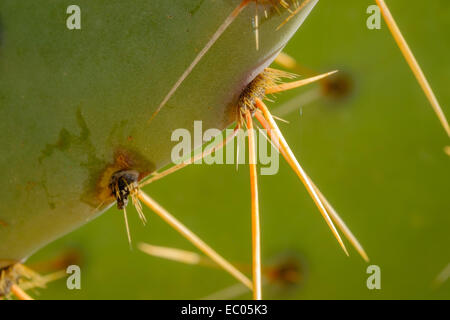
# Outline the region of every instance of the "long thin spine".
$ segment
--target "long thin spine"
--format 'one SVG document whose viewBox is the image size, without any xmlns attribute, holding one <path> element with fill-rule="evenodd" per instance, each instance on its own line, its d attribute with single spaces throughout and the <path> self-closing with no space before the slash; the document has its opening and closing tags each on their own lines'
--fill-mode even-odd
<svg viewBox="0 0 450 320">
<path fill-rule="evenodd" d="M 304 66 L 299 64 L 295 59 L 286 53 L 281 51 L 275 59 L 274 62 L 275 63 L 284 68 L 289 70 L 294 71 L 299 74 L 305 76 L 314 76 L 319 74 L 315 71 Z"/>
<path fill-rule="evenodd" d="M 304 0 L 290 15 L 278 26 L 276 30 L 278 30 L 283 26 L 299 12 L 311 1 L 309 0 Z"/>
<path fill-rule="evenodd" d="M 369 258 L 364 249 L 357 239 L 350 230 L 334 208 L 333 208 L 329 202 L 318 188 L 310 178 L 308 177 L 311 183 L 327 210 L 331 218 L 334 222 L 357 251 L 366 262 L 369 262 Z"/>
<path fill-rule="evenodd" d="M 259 24 L 258 7 L 258 2 L 259 1 L 255 0 L 255 9 L 254 24 L 255 42 L 257 52 L 259 49 Z"/>
<path fill-rule="evenodd" d="M 123 212 L 124 220 L 127 234 L 128 244 L 129 242 L 130 251 L 132 248 L 132 243 L 130 230 L 128 222 L 127 212 L 126 211 L 126 207 L 123 208 Z"/>
<path fill-rule="evenodd" d="M 171 214 L 145 193 L 141 190 L 137 190 L 137 197 L 147 206 L 184 237 L 215 262 L 237 279 L 249 288 L 252 289 L 252 282 L 247 277 L 221 256 L 190 230 L 174 217 Z"/>
<path fill-rule="evenodd" d="M 344 235 L 350 242 L 365 261 L 368 262 L 369 258 L 364 249 L 357 239 L 345 223 L 320 190 L 307 175 L 307 179 L 308 179 L 323 203 L 327 211 L 331 218 Z M 262 122 L 263 127 L 269 127 L 267 122 L 257 111 L 256 116 L 258 120 Z M 274 148 L 281 151 L 283 157 L 287 157 L 283 150 L 276 146 L 272 139 L 269 139 L 264 135 L 268 141 L 269 140 Z M 272 130 L 268 131 L 269 136 L 272 136 Z"/>
<path fill-rule="evenodd" d="M 219 27 L 203 48 L 197 55 L 188 67 L 183 73 L 170 90 L 151 117 L 150 120 L 151 122 L 169 100 L 180 86 L 184 80 L 185 80 L 195 67 L 209 50 L 239 14 L 247 5 L 251 0 L 243 0 L 230 14 L 225 20 Z"/>
<path fill-rule="evenodd" d="M 431 87 L 420 66 L 406 41 L 402 34 L 391 13 L 384 0 L 376 0 L 376 1 L 391 32 L 396 42 L 420 85 L 432 106 L 436 114 L 448 136 L 450 136 L 450 127 L 445 115 Z"/>
<path fill-rule="evenodd" d="M 255 138 L 253 128 L 253 121 L 249 110 L 247 110 L 245 115 L 248 133 L 249 153 L 250 182 L 251 186 L 251 197 L 252 219 L 252 264 L 253 286 L 253 298 L 256 300 L 262 300 L 261 268 L 261 246 L 260 225 L 259 206 L 258 193 L 257 174 L 256 161 Z"/>
<path fill-rule="evenodd" d="M 275 121 L 271 115 L 269 110 L 261 100 L 257 98 L 255 102 L 256 107 L 262 111 L 262 114 L 258 113 L 255 114 L 257 118 L 266 130 L 271 133 L 272 137 L 275 136 L 279 145 L 279 149 L 286 160 L 303 183 L 319 210 L 338 242 L 347 256 L 348 252 L 340 236 L 327 212 L 325 207 L 317 193 L 313 187 L 306 174 L 296 159 L 284 138 Z M 264 127 L 267 123 L 270 127 Z M 261 120 L 268 120 L 266 122 Z"/>
<path fill-rule="evenodd" d="M 38 287 L 42 288 L 46 286 L 49 283 L 67 277 L 67 275 L 66 270 L 60 270 L 55 272 L 41 276 L 40 275 L 41 280 L 37 282 L 32 280 L 20 284 L 20 288 L 25 291 L 28 290 Z"/>
<path fill-rule="evenodd" d="M 295 59 L 287 54 L 283 52 L 280 52 L 275 59 L 274 62 L 283 67 L 290 70 L 293 70 L 297 68 L 297 63 Z"/>
<path fill-rule="evenodd" d="M 338 71 L 332 71 L 323 74 L 305 79 L 285 83 L 271 87 L 266 88 L 265 93 L 268 94 L 273 94 L 289 90 L 303 86 L 318 81 L 331 75 L 336 73 Z"/>
<path fill-rule="evenodd" d="M 138 248 L 145 253 L 149 255 L 170 260 L 192 265 L 201 265 L 210 266 L 213 262 L 209 259 L 206 258 L 195 252 L 188 251 L 180 249 L 164 247 L 152 245 L 145 243 L 139 243 Z"/>
<path fill-rule="evenodd" d="M 134 191 L 131 194 L 131 198 L 134 206 L 138 213 L 138 215 L 144 226 L 147 224 L 147 220 L 145 214 L 144 214 L 142 206 L 138 198 L 136 197 L 134 189 L 130 189 Z"/>
<path fill-rule="evenodd" d="M 20 300 L 35 300 L 30 296 L 21 288 L 16 284 L 13 284 L 11 287 L 11 292 Z"/>
</svg>

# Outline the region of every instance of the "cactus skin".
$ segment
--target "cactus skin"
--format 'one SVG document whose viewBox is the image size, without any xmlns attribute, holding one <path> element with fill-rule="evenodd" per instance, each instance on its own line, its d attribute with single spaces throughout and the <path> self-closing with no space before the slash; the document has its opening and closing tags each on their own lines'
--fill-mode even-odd
<svg viewBox="0 0 450 320">
<path fill-rule="evenodd" d="M 126 168 L 137 170 L 141 177 L 169 163 L 172 146 L 171 133 L 176 128 L 192 129 L 194 120 L 203 120 L 203 128 L 225 128 L 234 121 L 234 104 L 243 87 L 274 58 L 301 24 L 317 1 L 313 1 L 300 13 L 280 30 L 275 30 L 288 13 L 272 16 L 260 26 L 261 42 L 257 52 L 251 22 L 254 10 L 245 9 L 197 66 L 164 108 L 150 124 L 148 120 L 169 89 L 218 27 L 240 1 L 194 1 L 190 0 L 164 1 L 137 0 L 131 5 L 120 0 L 76 1 L 81 10 L 82 30 L 66 29 L 66 9 L 72 2 L 43 0 L 38 2 L 19 0 L 3 0 L 0 4 L 0 109 L 2 116 L 0 171 L 0 267 L 24 260 L 39 248 L 96 217 L 114 203 L 107 186 L 114 171 Z"/>
</svg>

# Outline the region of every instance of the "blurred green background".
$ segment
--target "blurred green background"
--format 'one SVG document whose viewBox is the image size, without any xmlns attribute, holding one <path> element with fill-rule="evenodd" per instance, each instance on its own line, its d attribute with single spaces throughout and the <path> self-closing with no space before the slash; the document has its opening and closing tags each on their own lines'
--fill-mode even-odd
<svg viewBox="0 0 450 320">
<path fill-rule="evenodd" d="M 349 75 L 354 84 L 351 96 L 339 102 L 325 98 L 321 98 L 285 116 L 289 124 L 280 123 L 280 127 L 300 162 L 335 207 L 366 249 L 371 261 L 367 265 L 352 248 L 349 258 L 344 255 L 301 183 L 282 159 L 278 175 L 260 177 L 263 261 L 269 263 L 287 251 L 300 258 L 302 276 L 300 285 L 289 289 L 269 285 L 264 288 L 263 297 L 274 299 L 387 299 L 450 298 L 450 280 L 435 288 L 433 281 L 450 262 L 450 158 L 442 149 L 450 143 L 383 21 L 381 30 L 367 30 L 366 25 L 366 9 L 373 1 L 331 1 L 321 0 L 284 51 L 297 59 L 300 64 L 321 72 L 337 68 Z M 82 289 L 69 291 L 62 280 L 52 283 L 44 290 L 40 289 L 31 293 L 42 299 L 193 299 L 202 298 L 237 283 L 232 277 L 218 269 L 185 265 L 148 256 L 136 249 L 129 251 L 121 212 L 113 208 L 92 222 L 48 246 L 30 259 L 28 265 L 56 258 L 68 250 L 78 252 L 82 274 Z M 251 261 L 250 200 L 248 169 L 243 164 L 237 173 L 234 165 L 193 165 L 145 188 L 149 194 L 225 257 L 236 264 L 248 265 Z M 386 1 L 426 74 L 446 114 L 450 115 L 450 92 L 448 88 L 450 65 L 448 54 L 450 47 L 450 2 L 446 0 L 414 1 Z M 191 245 L 149 210 L 144 210 L 150 223 L 144 228 L 130 206 L 129 215 L 134 243 L 141 242 L 196 251 Z M 381 290 L 368 290 L 366 269 L 371 263 L 381 267 Z M 317 85 L 282 94 L 269 107 L 274 110 L 289 100 L 317 89 Z M 251 298 L 247 292 L 238 298 Z"/>
</svg>

